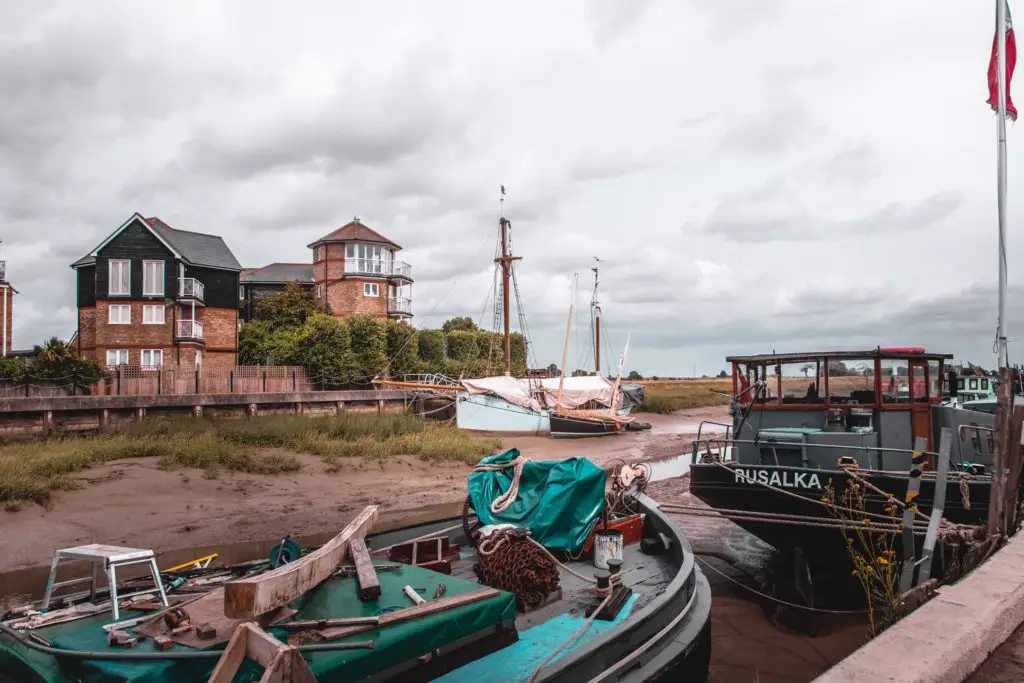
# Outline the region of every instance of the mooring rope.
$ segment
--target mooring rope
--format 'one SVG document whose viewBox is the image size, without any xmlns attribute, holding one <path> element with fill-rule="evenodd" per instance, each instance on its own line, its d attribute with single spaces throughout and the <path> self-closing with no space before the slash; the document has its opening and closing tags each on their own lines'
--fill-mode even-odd
<svg viewBox="0 0 1024 683">
<path fill-rule="evenodd" d="M 540 662 L 527 679 L 525 679 L 526 683 L 533 683 L 542 669 L 569 645 L 573 642 L 590 626 L 600 613 L 610 601 L 613 595 L 613 591 L 610 584 L 607 594 L 597 608 L 585 620 L 578 629 L 574 632 L 556 649 Z"/>
<path fill-rule="evenodd" d="M 479 464 L 474 467 L 474 471 L 502 471 L 513 468 L 512 481 L 508 490 L 503 494 L 495 498 L 490 505 L 491 513 L 499 514 L 509 508 L 515 501 L 518 495 L 523 468 L 530 459 L 523 456 L 519 456 L 506 464 Z"/>
</svg>

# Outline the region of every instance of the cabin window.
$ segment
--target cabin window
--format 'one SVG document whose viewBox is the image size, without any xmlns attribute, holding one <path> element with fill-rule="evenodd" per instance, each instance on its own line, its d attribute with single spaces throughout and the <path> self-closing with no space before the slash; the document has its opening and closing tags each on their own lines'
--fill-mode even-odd
<svg viewBox="0 0 1024 683">
<path fill-rule="evenodd" d="M 165 265 L 163 261 L 155 261 L 147 260 L 143 262 L 143 296 L 163 296 L 165 279 L 164 274 L 164 267 Z"/>
<path fill-rule="evenodd" d="M 880 363 L 882 398 L 883 403 L 889 404 L 910 403 L 910 371 L 909 362 L 904 359 L 882 359 Z"/>
<path fill-rule="evenodd" d="M 759 381 L 765 382 L 767 378 L 767 368 L 765 364 L 737 364 L 738 385 L 737 390 L 741 403 L 748 403 L 752 401 L 756 403 L 767 403 L 775 401 L 776 386 L 770 382 L 766 382 L 766 386 L 758 390 L 754 385 Z"/>
<path fill-rule="evenodd" d="M 821 363 L 817 361 L 804 361 L 806 362 L 787 363 L 777 366 L 780 371 L 782 404 L 824 403 L 824 390 L 821 384 Z"/>
<path fill-rule="evenodd" d="M 980 389 L 986 392 L 989 388 L 989 383 L 988 379 L 984 378 L 983 378 L 981 379 L 980 380 Z"/>
<path fill-rule="evenodd" d="M 368 282 L 363 284 L 363 295 L 369 297 L 379 297 L 379 283 L 370 283 Z"/>
<path fill-rule="evenodd" d="M 126 296 L 130 295 L 130 260 L 124 259 L 112 259 L 108 261 L 109 279 L 108 293 L 112 296 Z"/>
<path fill-rule="evenodd" d="M 876 404 L 874 377 L 874 359 L 844 359 L 842 360 L 829 360 L 827 364 L 828 372 L 828 382 L 829 402 L 833 404 Z"/>
<path fill-rule="evenodd" d="M 929 398 L 928 392 L 926 372 L 926 364 L 922 362 L 916 362 L 911 365 L 912 384 L 911 387 L 912 395 L 912 399 L 915 403 L 920 402 L 928 402 Z"/>
<path fill-rule="evenodd" d="M 965 381 L 963 378 L 959 378 L 957 382 L 958 390 L 959 391 L 964 391 L 965 389 Z"/>
<path fill-rule="evenodd" d="M 970 378 L 969 381 L 969 389 L 974 390 L 978 390 L 979 386 L 978 385 L 978 379 L 976 378 Z"/>
<path fill-rule="evenodd" d="M 936 360 L 928 360 L 929 386 L 929 396 L 930 400 L 935 401 L 941 400 L 942 395 L 941 376 L 942 374 L 940 365 L 940 361 Z"/>
</svg>

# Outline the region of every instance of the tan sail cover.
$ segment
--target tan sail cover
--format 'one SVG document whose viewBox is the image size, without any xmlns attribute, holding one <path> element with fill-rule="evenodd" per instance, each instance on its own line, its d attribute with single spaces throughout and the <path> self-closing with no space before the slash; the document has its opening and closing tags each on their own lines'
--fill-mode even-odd
<svg viewBox="0 0 1024 683">
<path fill-rule="evenodd" d="M 492 394 L 518 406 L 539 411 L 542 407 L 554 408 L 557 402 L 559 378 L 551 378 L 540 380 L 517 379 L 512 377 L 497 376 L 462 381 L 463 386 L 470 394 Z M 569 409 L 574 409 L 594 400 L 605 406 L 610 406 L 612 402 L 613 383 L 602 377 L 596 376 L 565 377 L 561 407 Z"/>
</svg>

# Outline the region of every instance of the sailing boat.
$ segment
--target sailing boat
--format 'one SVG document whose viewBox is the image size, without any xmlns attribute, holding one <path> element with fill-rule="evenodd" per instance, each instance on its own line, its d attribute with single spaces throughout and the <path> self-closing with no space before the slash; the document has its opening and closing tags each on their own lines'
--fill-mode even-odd
<svg viewBox="0 0 1024 683">
<path fill-rule="evenodd" d="M 625 350 L 620 358 L 618 376 L 612 388 L 607 409 L 587 408 L 589 401 L 582 404 L 577 400 L 575 407 L 567 406 L 565 399 L 565 379 L 566 367 L 576 289 L 576 279 L 574 275 L 573 284 L 562 357 L 562 370 L 560 374 L 556 401 L 549 417 L 551 437 L 556 438 L 572 438 L 618 434 L 632 419 L 628 417 L 617 415 L 617 408 L 621 406 L 621 395 L 619 389 Z M 591 302 L 595 313 L 595 348 L 599 350 L 599 307 L 597 303 L 597 272 L 595 267 L 595 292 Z M 583 377 L 571 379 L 595 379 L 607 382 L 598 375 L 588 378 Z M 595 360 L 599 370 L 599 351 L 595 350 Z"/>
<path fill-rule="evenodd" d="M 515 280 L 514 266 L 522 258 L 511 253 L 511 222 L 504 216 L 502 195 L 501 201 L 502 209 L 498 224 L 501 253 L 493 260 L 500 278 L 500 294 L 495 297 L 496 321 L 500 316 L 503 329 L 504 374 L 479 378 L 460 378 L 448 384 L 379 380 L 374 383 L 429 392 L 435 395 L 451 396 L 455 403 L 456 426 L 467 431 L 507 434 L 528 434 L 541 435 L 550 433 L 552 406 L 557 405 L 566 410 L 580 409 L 589 405 L 618 406 L 621 412 L 627 412 L 639 403 L 632 392 L 625 403 L 612 382 L 599 376 L 565 377 L 540 379 L 512 377 L 511 296 L 515 294 L 521 326 L 526 332 Z M 560 396 L 556 401 L 556 383 Z"/>
</svg>

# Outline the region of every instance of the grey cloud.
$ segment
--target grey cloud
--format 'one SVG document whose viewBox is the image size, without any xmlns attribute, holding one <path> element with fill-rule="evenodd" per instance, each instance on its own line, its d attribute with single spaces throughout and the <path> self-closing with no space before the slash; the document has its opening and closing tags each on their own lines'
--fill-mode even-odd
<svg viewBox="0 0 1024 683">
<path fill-rule="evenodd" d="M 739 242 L 804 241 L 899 233 L 926 228 L 952 215 L 966 201 L 962 191 L 951 189 L 935 193 L 914 204 L 908 205 L 902 202 L 892 202 L 880 209 L 850 220 L 838 220 L 813 216 L 801 210 L 765 208 L 760 197 L 746 203 L 721 203 L 705 223 L 695 229 L 701 232 Z"/>
<path fill-rule="evenodd" d="M 642 17 L 650 7 L 650 0 L 633 0 L 629 2 L 619 2 L 615 0 L 591 0 L 588 4 L 588 14 L 594 28 L 595 40 L 598 46 L 605 46 L 632 28 Z"/>
<path fill-rule="evenodd" d="M 837 153 L 819 166 L 814 168 L 814 172 L 822 171 L 829 180 L 860 184 L 880 176 L 879 161 L 873 147 L 865 142 L 854 146 L 848 147 Z"/>
<path fill-rule="evenodd" d="M 766 111 L 752 110 L 744 113 L 735 120 L 722 136 L 719 147 L 722 152 L 756 155 L 767 155 L 780 154 L 800 144 L 812 140 L 825 129 L 811 119 L 806 108 L 795 99 L 787 98 L 771 104 Z"/>
</svg>

